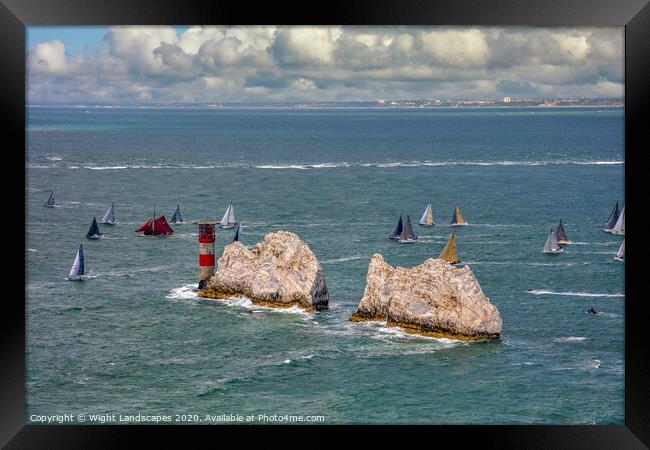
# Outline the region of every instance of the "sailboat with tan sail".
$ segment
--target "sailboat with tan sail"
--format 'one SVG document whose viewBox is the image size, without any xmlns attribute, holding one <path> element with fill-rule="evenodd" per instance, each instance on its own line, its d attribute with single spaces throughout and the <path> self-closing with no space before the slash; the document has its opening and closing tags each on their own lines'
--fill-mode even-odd
<svg viewBox="0 0 650 450">
<path fill-rule="evenodd" d="M 439 258 L 444 260 L 452 264 L 456 264 L 461 262 L 459 256 L 458 258 L 455 232 L 453 232 L 439 257 Z"/>
<path fill-rule="evenodd" d="M 456 205 L 454 212 L 454 214 L 451 221 L 451 226 L 461 226 L 468 225 L 467 221 L 465 219 L 462 214 L 458 205 Z"/>
</svg>

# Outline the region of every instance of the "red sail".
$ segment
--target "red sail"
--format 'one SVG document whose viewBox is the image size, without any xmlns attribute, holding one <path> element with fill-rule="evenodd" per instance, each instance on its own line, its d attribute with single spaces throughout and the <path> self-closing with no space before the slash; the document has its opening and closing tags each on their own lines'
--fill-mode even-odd
<svg viewBox="0 0 650 450">
<path fill-rule="evenodd" d="M 160 216 L 154 220 L 150 219 L 135 232 L 144 232 L 145 235 L 170 235 L 174 233 L 174 230 L 171 228 L 166 219 L 165 216 Z"/>
<path fill-rule="evenodd" d="M 150 219 L 145 223 L 142 226 L 136 230 L 136 232 L 143 232 L 150 228 L 152 223 L 152 219 Z"/>
<path fill-rule="evenodd" d="M 145 231 L 145 235 L 149 234 L 160 235 L 170 235 L 174 233 L 174 231 L 168 223 L 164 215 L 155 219 L 155 225 L 154 230 L 149 232 Z"/>
</svg>

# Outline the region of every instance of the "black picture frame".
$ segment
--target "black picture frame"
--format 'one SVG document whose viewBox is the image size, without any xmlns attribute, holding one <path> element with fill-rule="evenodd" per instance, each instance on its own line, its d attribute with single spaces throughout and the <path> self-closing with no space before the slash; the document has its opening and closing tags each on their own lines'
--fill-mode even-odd
<svg viewBox="0 0 650 450">
<path fill-rule="evenodd" d="M 399 434 L 402 445 L 425 435 L 430 442 L 449 440 L 457 447 L 472 443 L 481 447 L 554 449 L 559 448 L 646 448 L 650 443 L 649 354 L 645 329 L 648 306 L 639 277 L 643 268 L 640 263 L 644 248 L 639 238 L 642 206 L 638 200 L 644 169 L 643 153 L 648 147 L 645 139 L 648 123 L 644 114 L 650 106 L 650 6 L 647 0 L 608 1 L 604 0 L 440 0 L 436 1 L 398 0 L 353 1 L 333 0 L 316 5 L 304 4 L 284 7 L 271 2 L 256 4 L 201 0 L 147 0 L 138 2 L 85 0 L 3 0 L 0 4 L 0 41 L 2 68 L 0 72 L 0 108 L 6 145 L 3 155 L 12 175 L 10 196 L 5 198 L 5 209 L 25 212 L 24 199 L 13 193 L 21 182 L 25 185 L 25 123 L 26 27 L 38 25 L 155 25 L 208 24 L 239 25 L 265 24 L 284 25 L 432 25 L 625 26 L 625 204 L 634 206 L 628 210 L 625 286 L 625 425 L 617 426 L 535 426 L 396 426 L 348 427 L 352 434 L 367 439 L 382 439 L 390 434 Z M 226 431 L 237 432 L 242 442 L 250 440 L 252 432 L 289 431 L 295 439 L 334 440 L 331 426 L 274 427 L 268 426 L 203 427 L 191 426 L 54 426 L 25 424 L 25 331 L 24 286 L 17 286 L 19 265 L 12 262 L 5 279 L 14 284 L 18 294 L 3 296 L 0 378 L 0 444 L 12 448 L 109 448 L 129 446 L 136 437 L 184 444 L 189 434 L 205 438 L 212 444 L 226 443 L 214 440 Z M 14 239 L 12 251 L 6 261 L 25 260 L 24 242 Z"/>
</svg>

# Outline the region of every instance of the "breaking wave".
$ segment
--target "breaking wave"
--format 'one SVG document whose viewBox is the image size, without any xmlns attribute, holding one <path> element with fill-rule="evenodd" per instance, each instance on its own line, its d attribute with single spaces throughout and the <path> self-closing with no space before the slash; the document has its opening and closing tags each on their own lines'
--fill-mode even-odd
<svg viewBox="0 0 650 450">
<path fill-rule="evenodd" d="M 305 164 L 298 163 L 294 164 L 276 164 L 256 165 L 252 167 L 260 169 L 309 169 L 332 168 L 336 168 L 357 166 L 358 164 L 343 162 L 339 163 L 327 163 Z"/>
<path fill-rule="evenodd" d="M 286 308 L 269 307 L 253 303 L 248 297 L 232 297 L 224 299 L 212 299 L 199 297 L 196 291 L 198 285 L 194 283 L 184 285 L 170 290 L 165 298 L 177 300 L 191 300 L 195 301 L 199 300 L 207 302 L 219 302 L 226 306 L 243 308 L 248 310 L 253 313 L 269 312 L 295 314 L 305 318 L 313 319 L 314 313 L 306 310 L 298 306 L 293 306 Z"/>
<path fill-rule="evenodd" d="M 520 266 L 524 265 L 531 266 L 573 266 L 577 264 L 573 262 L 521 262 L 515 261 L 511 262 L 505 261 L 466 261 L 462 264 L 469 265 L 493 265 L 516 266 Z"/>
<path fill-rule="evenodd" d="M 27 164 L 26 167 L 30 169 L 50 169 L 54 168 L 69 169 L 110 170 L 145 169 L 191 169 L 195 170 L 241 168 L 266 169 L 276 170 L 289 169 L 305 170 L 314 169 L 346 168 L 353 167 L 378 168 L 420 167 L 485 166 L 541 166 L 564 165 L 623 165 L 624 161 L 617 160 L 605 161 L 594 160 L 590 161 L 568 160 L 530 161 L 434 161 L 426 160 L 419 161 L 367 162 L 368 163 L 356 162 L 287 163 L 286 164 L 276 163 L 258 164 L 254 165 L 243 163 L 213 164 L 203 165 L 181 163 L 177 164 L 138 164 L 63 166 L 55 164 L 48 165 L 38 164 Z M 51 161 L 60 161 L 63 157 L 51 156 L 46 158 Z"/>
<path fill-rule="evenodd" d="M 588 339 L 587 337 L 575 336 L 569 336 L 567 337 L 557 337 L 553 339 L 556 342 L 579 342 L 584 341 Z"/>
<path fill-rule="evenodd" d="M 499 228 L 528 228 L 533 227 L 533 225 L 519 224 L 487 224 L 473 223 L 469 223 L 465 226 L 476 227 Z M 449 224 L 447 224 L 447 226 L 452 226 Z"/>
<path fill-rule="evenodd" d="M 36 164 L 26 164 L 26 168 L 31 169 L 45 169 L 58 168 L 58 166 L 54 164 L 50 165 Z"/>
<path fill-rule="evenodd" d="M 547 290 L 530 290 L 525 292 L 535 295 L 551 295 L 564 296 L 587 297 L 624 297 L 624 294 L 595 293 L 585 292 L 574 292 L 570 291 L 562 292 L 558 292 Z"/>
<path fill-rule="evenodd" d="M 137 268 L 133 268 L 114 270 L 109 271 L 105 272 L 94 272 L 94 273 L 85 275 L 86 278 L 121 277 L 128 277 L 126 278 L 137 277 L 139 273 L 156 273 L 161 272 L 170 268 L 163 266 L 159 266 L 157 267 Z"/>
<path fill-rule="evenodd" d="M 231 298 L 229 299 L 221 300 L 232 306 L 240 306 L 251 310 L 252 313 L 272 312 L 282 314 L 293 314 L 301 317 L 305 319 L 311 319 L 314 317 L 314 313 L 306 310 L 298 306 L 293 306 L 284 308 L 282 307 L 269 307 L 253 303 L 249 298 Z"/>
<path fill-rule="evenodd" d="M 195 284 L 189 284 L 171 289 L 166 297 L 170 299 L 187 300 L 197 299 L 199 298 L 196 291 L 197 285 Z"/>
<path fill-rule="evenodd" d="M 292 362 L 300 360 L 308 360 L 314 357 L 316 355 L 312 354 L 309 354 L 311 355 L 302 356 L 292 359 L 286 359 L 281 363 L 284 364 L 289 364 Z"/>
<path fill-rule="evenodd" d="M 415 333 L 410 333 L 398 326 L 389 326 L 386 321 L 363 321 L 349 324 L 358 331 L 373 332 L 368 336 L 372 339 L 389 342 L 406 340 L 415 342 L 424 340 L 431 341 L 440 344 L 427 350 L 437 350 L 454 347 L 460 345 L 468 345 L 468 341 L 453 339 L 428 336 Z"/>
<path fill-rule="evenodd" d="M 180 164 L 131 164 L 109 165 L 84 165 L 80 166 L 76 165 L 67 166 L 47 165 L 49 166 L 37 165 L 27 165 L 28 168 L 55 168 L 70 169 L 105 170 L 122 170 L 145 169 L 190 169 L 197 170 L 216 169 L 239 168 L 251 167 L 246 164 L 239 164 L 237 163 L 225 164 L 203 165 L 189 164 L 182 163 Z"/>
<path fill-rule="evenodd" d="M 586 362 L 586 367 L 589 368 L 596 369 L 600 368 L 600 366 L 602 362 L 601 360 L 594 358 L 591 359 Z"/>
<path fill-rule="evenodd" d="M 350 256 L 346 256 L 335 259 L 332 259 L 321 261 L 322 264 L 330 264 L 339 262 L 343 262 L 355 260 L 364 259 L 366 258 L 366 256 L 358 255 L 354 255 Z"/>
<path fill-rule="evenodd" d="M 385 162 L 356 163 L 348 162 L 326 163 L 306 163 L 274 164 L 256 165 L 255 168 L 262 169 L 307 169 L 361 167 L 394 168 L 403 167 L 435 167 L 458 166 L 535 166 L 558 165 L 619 165 L 624 164 L 624 161 L 588 161 L 566 160 L 560 160 L 556 161 L 407 161 Z"/>
</svg>

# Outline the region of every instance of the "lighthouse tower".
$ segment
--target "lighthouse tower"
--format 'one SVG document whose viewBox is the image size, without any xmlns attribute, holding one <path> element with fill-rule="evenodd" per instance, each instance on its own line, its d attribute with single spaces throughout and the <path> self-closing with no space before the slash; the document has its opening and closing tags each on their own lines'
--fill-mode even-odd
<svg viewBox="0 0 650 450">
<path fill-rule="evenodd" d="M 208 279 L 213 275 L 215 268 L 215 227 L 216 221 L 197 221 L 198 227 L 199 255 L 199 279 L 198 290 L 203 289 Z"/>
</svg>

